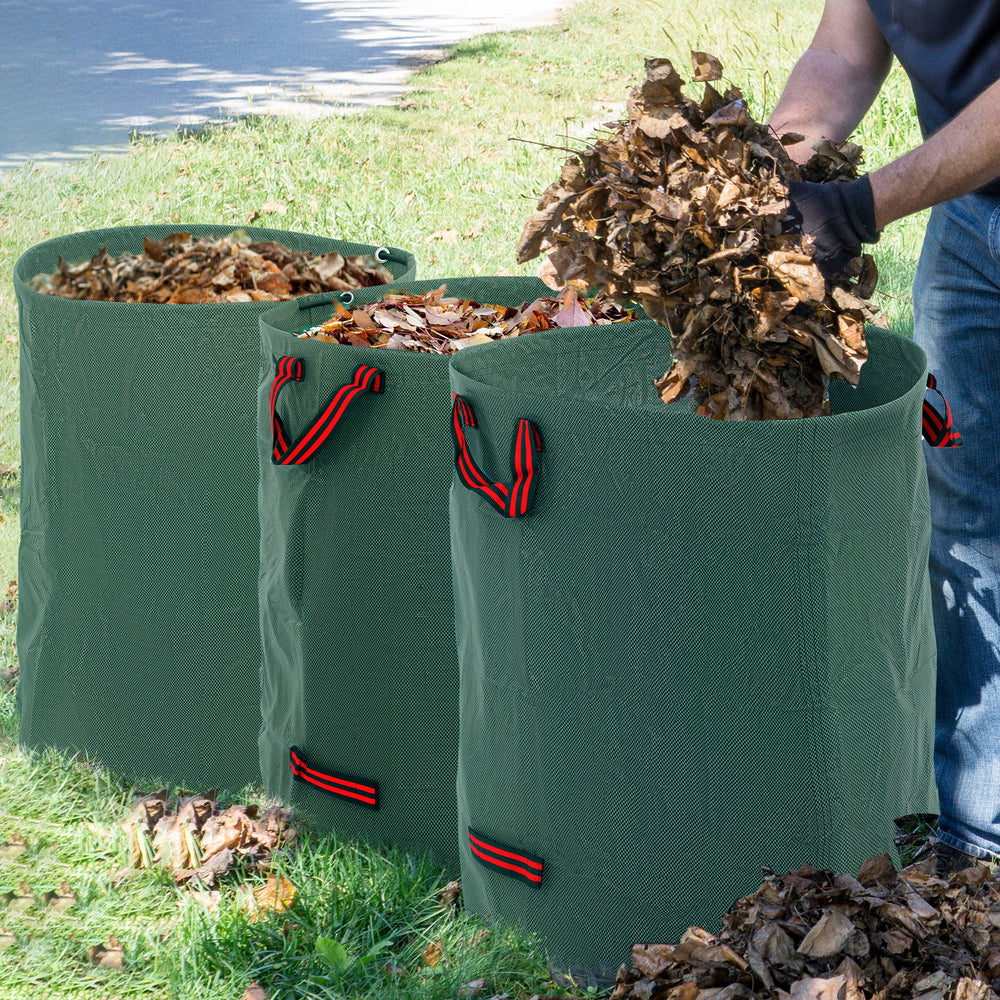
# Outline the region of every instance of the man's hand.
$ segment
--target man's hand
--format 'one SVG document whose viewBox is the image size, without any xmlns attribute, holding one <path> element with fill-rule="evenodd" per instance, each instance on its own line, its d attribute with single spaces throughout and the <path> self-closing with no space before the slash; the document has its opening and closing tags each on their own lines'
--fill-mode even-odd
<svg viewBox="0 0 1000 1000">
<path fill-rule="evenodd" d="M 880 234 L 876 226 L 874 200 L 870 181 L 866 175 L 851 181 L 819 183 L 796 181 L 789 181 L 790 218 L 793 226 L 804 234 L 813 237 L 814 258 L 823 275 L 829 279 L 843 272 L 848 262 L 862 253 L 861 243 L 877 243 Z"/>
</svg>

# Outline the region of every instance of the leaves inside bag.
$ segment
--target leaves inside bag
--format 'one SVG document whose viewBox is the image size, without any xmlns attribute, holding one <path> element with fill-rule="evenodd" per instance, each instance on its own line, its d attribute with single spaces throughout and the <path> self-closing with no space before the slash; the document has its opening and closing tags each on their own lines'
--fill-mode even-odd
<svg viewBox="0 0 1000 1000">
<path fill-rule="evenodd" d="M 191 304 L 222 302 L 280 301 L 308 294 L 347 290 L 393 282 L 395 276 L 372 256 L 344 256 L 335 251 L 318 257 L 309 251 L 294 251 L 276 241 L 254 243 L 246 231 L 240 229 L 227 236 L 193 238 L 190 233 L 176 232 L 161 240 L 145 237 L 143 253 L 111 257 L 103 247 L 88 261 L 70 265 L 60 257 L 56 273 L 35 275 L 30 284 L 36 291 L 71 299 L 150 303 Z"/>
<path fill-rule="evenodd" d="M 573 289 L 567 289 L 557 296 L 543 297 L 517 307 L 480 304 L 472 300 L 446 296 L 446 284 L 422 294 L 390 292 L 380 301 L 350 309 L 337 303 L 334 315 L 322 324 L 300 332 L 298 336 L 363 347 L 380 347 L 431 353 L 449 354 L 468 346 L 540 331 L 630 321 L 636 318 L 635 310 L 618 305 L 605 296 L 583 297 Z"/>
</svg>

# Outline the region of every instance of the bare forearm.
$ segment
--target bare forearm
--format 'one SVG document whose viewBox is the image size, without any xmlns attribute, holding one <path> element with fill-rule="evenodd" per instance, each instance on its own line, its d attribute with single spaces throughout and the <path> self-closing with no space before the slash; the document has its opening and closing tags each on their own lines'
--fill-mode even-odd
<svg viewBox="0 0 1000 1000">
<path fill-rule="evenodd" d="M 812 155 L 812 146 L 823 138 L 838 142 L 846 139 L 857 126 L 872 103 L 891 65 L 892 54 L 865 0 L 826 0 L 821 17 L 812 41 L 793 69 L 770 119 L 770 123 L 778 133 L 799 132 L 805 136 L 805 141 L 788 147 L 788 152 L 794 159 L 804 162 Z"/>
<path fill-rule="evenodd" d="M 811 156 L 813 145 L 825 137 L 835 142 L 843 141 L 854 131 L 877 94 L 884 76 L 880 70 L 866 75 L 859 74 L 858 68 L 835 51 L 810 48 L 800 59 L 790 75 L 781 97 L 768 120 L 778 134 L 791 131 L 803 134 L 806 141 L 787 147 L 787 151 L 796 161 L 803 162 Z"/>
<path fill-rule="evenodd" d="M 1000 80 L 989 88 L 954 119 L 918 147 L 870 174 L 876 212 L 876 221 L 879 229 L 897 219 L 974 190 L 1000 175 Z"/>
</svg>

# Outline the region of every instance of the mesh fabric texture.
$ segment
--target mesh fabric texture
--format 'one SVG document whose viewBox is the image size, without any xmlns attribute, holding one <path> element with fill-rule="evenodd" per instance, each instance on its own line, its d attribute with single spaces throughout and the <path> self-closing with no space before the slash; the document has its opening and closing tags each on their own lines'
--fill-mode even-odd
<svg viewBox="0 0 1000 1000">
<path fill-rule="evenodd" d="M 447 498 L 453 469 L 448 358 L 443 355 L 342 345 L 292 337 L 293 332 L 322 321 L 333 312 L 327 299 L 306 310 L 288 303 L 261 316 L 263 366 L 259 410 L 261 553 L 260 599 L 263 643 L 261 765 L 267 791 L 304 809 L 320 824 L 344 836 L 427 852 L 446 867 L 458 869 L 455 784 L 458 736 L 458 681 Z M 296 439 L 361 363 L 379 367 L 386 377 L 382 393 L 359 398 L 310 462 L 299 467 L 272 464 L 269 394 L 278 358 L 290 355 L 303 358 L 303 380 L 285 385 L 277 405 L 290 439 Z M 553 293 L 536 278 L 482 277 L 391 285 L 398 291 L 421 293 L 445 284 L 448 295 L 512 307 Z M 337 798 L 291 777 L 289 747 L 297 746 L 312 767 L 378 782 L 381 803 L 377 812 Z M 355 292 L 355 303 L 376 301 L 386 290 Z"/>
<path fill-rule="evenodd" d="M 504 518 L 456 480 L 451 493 L 451 528 L 460 673 L 458 806 L 464 900 L 471 912 L 523 925 L 541 935 L 554 971 L 571 971 L 579 981 L 607 981 L 637 942 L 676 941 L 689 925 L 714 930 L 732 902 L 760 885 L 762 865 L 783 873 L 806 862 L 840 871 L 855 870 L 865 857 L 893 849 L 894 817 L 935 810 L 932 762 L 935 653 L 927 575 L 929 510 L 920 428 L 926 359 L 916 344 L 874 329 L 859 388 L 833 384 L 835 416 L 748 424 L 716 422 L 659 400 L 651 382 L 670 366 L 666 330 L 643 328 L 633 334 L 604 327 L 470 348 L 451 359 L 451 388 L 472 403 L 479 423 L 474 446 L 488 477 L 506 470 L 511 426 L 523 416 L 538 426 L 544 445 L 534 507 L 524 518 Z M 544 861 L 543 883 L 535 886 L 478 862 L 469 849 L 468 829 Z"/>
<path fill-rule="evenodd" d="M 60 257 L 72 263 L 86 260 L 105 245 L 110 255 L 141 252 L 143 236 L 158 238 L 182 230 L 197 236 L 225 236 L 232 227 L 160 225 L 90 231 L 50 240 L 27 251 L 15 264 L 14 281 L 19 305 L 22 475 L 18 626 L 20 735 L 25 745 L 77 751 L 135 779 L 163 779 L 195 787 L 239 788 L 258 779 L 260 637 L 257 592 L 259 538 L 255 406 L 259 366 L 259 315 L 274 303 L 171 305 L 69 300 L 36 292 L 27 284 L 37 273 L 53 273 Z M 248 229 L 255 241 L 277 240 L 296 250 L 369 255 L 374 247 L 270 229 Z M 413 256 L 394 249 L 388 267 L 399 276 L 413 277 Z"/>
</svg>

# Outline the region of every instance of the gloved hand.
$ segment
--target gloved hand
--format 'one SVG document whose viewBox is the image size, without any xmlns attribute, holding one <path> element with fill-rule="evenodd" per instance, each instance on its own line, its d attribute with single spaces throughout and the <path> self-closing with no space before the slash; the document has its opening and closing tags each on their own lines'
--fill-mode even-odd
<svg viewBox="0 0 1000 1000">
<path fill-rule="evenodd" d="M 843 271 L 848 261 L 862 253 L 861 244 L 878 242 L 880 234 L 876 227 L 874 201 L 870 181 L 866 174 L 852 181 L 819 183 L 799 181 L 789 181 L 790 220 L 795 228 L 813 237 L 814 258 L 824 277 L 831 278 Z"/>
</svg>

